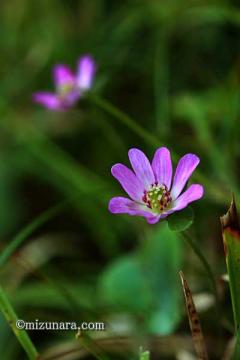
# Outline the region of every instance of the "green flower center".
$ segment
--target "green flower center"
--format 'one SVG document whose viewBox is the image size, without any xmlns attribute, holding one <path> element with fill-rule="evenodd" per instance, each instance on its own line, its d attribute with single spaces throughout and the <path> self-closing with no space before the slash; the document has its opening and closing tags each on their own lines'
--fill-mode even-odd
<svg viewBox="0 0 240 360">
<path fill-rule="evenodd" d="M 148 191 L 144 190 L 144 194 L 142 199 L 147 206 L 149 208 L 155 213 L 159 214 L 165 211 L 169 208 L 172 201 L 171 195 L 166 186 L 167 185 L 158 185 L 158 183 L 154 184 L 152 184 L 151 189 Z"/>
<path fill-rule="evenodd" d="M 74 84 L 71 82 L 67 83 L 66 83 L 58 87 L 58 93 L 60 97 L 63 97 L 72 91 L 74 87 Z"/>
</svg>

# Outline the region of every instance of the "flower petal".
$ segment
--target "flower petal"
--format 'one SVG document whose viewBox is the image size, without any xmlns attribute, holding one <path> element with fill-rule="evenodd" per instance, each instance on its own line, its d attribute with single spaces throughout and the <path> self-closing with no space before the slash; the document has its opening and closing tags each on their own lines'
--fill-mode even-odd
<svg viewBox="0 0 240 360">
<path fill-rule="evenodd" d="M 87 90 L 91 88 L 94 77 L 96 70 L 96 64 L 92 57 L 90 55 L 86 55 L 82 57 L 81 57 L 79 61 L 77 73 L 77 84 L 80 90 Z"/>
<path fill-rule="evenodd" d="M 200 160 L 196 155 L 192 154 L 186 154 L 186 155 L 182 157 L 178 163 L 174 178 L 171 192 L 173 200 L 176 199 L 183 189 L 186 183 L 193 172 L 197 166 L 199 164 Z"/>
<path fill-rule="evenodd" d="M 53 69 L 53 74 L 54 82 L 57 88 L 60 88 L 64 86 L 73 86 L 75 81 L 75 78 L 71 70 L 68 66 L 60 64 L 56 65 L 55 65 Z"/>
<path fill-rule="evenodd" d="M 183 194 L 176 199 L 174 206 L 174 207 L 171 209 L 175 211 L 180 210 L 184 208 L 190 203 L 194 201 L 198 200 L 203 196 L 204 192 L 203 186 L 198 184 L 192 184 Z"/>
<path fill-rule="evenodd" d="M 46 108 L 50 110 L 57 111 L 61 111 L 65 110 L 65 108 L 62 103 L 58 97 L 58 96 L 53 93 L 43 92 L 40 92 L 33 94 L 33 100 L 34 102 L 44 106 Z"/>
<path fill-rule="evenodd" d="M 127 198 L 123 197 L 115 197 L 110 200 L 109 205 L 109 211 L 114 214 L 122 213 L 126 213 L 133 216 L 144 216 L 149 224 L 154 224 L 158 222 L 161 219 L 165 218 L 168 214 L 154 215 L 145 205 L 137 203 Z"/>
<path fill-rule="evenodd" d="M 118 180 L 123 188 L 130 197 L 134 200 L 142 202 L 142 198 L 144 193 L 144 188 L 142 184 L 133 172 L 124 165 L 122 164 L 116 164 L 112 167 L 111 171 L 112 175 Z"/>
<path fill-rule="evenodd" d="M 142 183 L 144 186 L 145 190 L 148 190 L 151 186 L 151 185 L 155 183 L 155 178 L 151 165 L 149 161 L 145 155 L 141 150 L 133 148 L 134 149 L 130 149 L 128 153 L 130 162 L 137 177 Z"/>
<path fill-rule="evenodd" d="M 126 213 L 130 215 L 136 215 L 148 217 L 152 217 L 152 215 L 149 209 L 145 206 L 124 197 L 115 197 L 110 200 L 109 205 L 109 211 L 115 214 L 120 213 Z"/>
<path fill-rule="evenodd" d="M 115 197 L 110 200 L 109 205 L 108 207 L 110 212 L 114 214 L 126 214 L 134 216 L 134 215 L 141 216 L 145 217 L 145 218 L 149 224 L 156 224 L 162 217 L 166 217 L 163 215 L 153 215 L 147 207 L 143 205 L 137 203 L 129 199 L 119 196 L 121 197 Z"/>
<path fill-rule="evenodd" d="M 168 149 L 164 147 L 160 147 L 162 148 L 157 149 L 154 155 L 154 157 L 152 163 L 152 167 L 155 177 L 159 184 L 165 184 L 169 190 L 171 186 L 172 176 L 172 166 L 171 157 L 170 153 Z"/>
</svg>

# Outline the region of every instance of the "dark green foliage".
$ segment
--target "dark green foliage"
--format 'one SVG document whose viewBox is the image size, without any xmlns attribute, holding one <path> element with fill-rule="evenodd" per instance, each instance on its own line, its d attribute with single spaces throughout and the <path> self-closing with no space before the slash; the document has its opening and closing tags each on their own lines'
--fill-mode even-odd
<svg viewBox="0 0 240 360">
<path fill-rule="evenodd" d="M 131 337 L 127 347 L 109 346 L 110 352 L 117 349 L 121 358 L 139 360 L 138 345 L 150 344 L 151 359 L 174 359 L 178 350 L 189 349 L 189 343 L 181 336 L 190 334 L 181 300 L 178 272 L 181 268 L 190 280 L 193 293 L 210 292 L 209 282 L 200 264 L 178 236 L 177 232 L 187 229 L 191 225 L 190 234 L 210 263 L 217 280 L 226 271 L 220 233 L 219 218 L 228 206 L 231 190 L 239 201 L 240 152 L 239 60 L 240 10 L 237 1 L 218 0 L 204 1 L 173 0 L 169 1 L 151 0 L 90 0 L 73 1 L 59 0 L 7 0 L 0 3 L 0 237 L 0 251 L 4 250 L 20 231 L 33 222 L 52 206 L 66 201 L 68 205 L 53 218 L 38 224 L 0 269 L 0 282 L 20 317 L 27 320 L 36 319 L 59 321 L 105 321 L 113 325 L 119 312 L 125 329 L 120 335 Z M 156 142 L 172 150 L 174 167 L 182 155 L 190 152 L 199 155 L 201 162 L 190 182 L 203 184 L 206 193 L 201 201 L 192 204 L 195 216 L 193 221 L 191 208 L 172 215 L 162 223 L 150 226 L 143 219 L 122 215 L 114 216 L 108 212 L 108 201 L 113 195 L 122 195 L 122 190 L 110 173 L 111 166 L 119 162 L 128 163 L 127 150 L 132 147 L 139 147 L 151 158 L 156 148 Z M 118 121 L 88 96 L 69 112 L 51 113 L 32 103 L 32 93 L 39 90 L 53 90 L 51 69 L 55 63 L 68 63 L 74 70 L 79 56 L 84 53 L 91 53 L 99 64 L 92 94 L 104 98 L 135 120 L 144 131 L 134 132 L 128 121 Z M 217 318 L 212 308 L 204 314 L 203 329 L 211 345 L 210 358 L 220 359 L 231 335 L 231 305 L 225 285 L 221 283 L 222 309 Z M 21 349 L 1 316 L 0 321 L 0 348 L 1 360 L 25 359 Z M 39 351 L 43 352 L 55 345 L 59 346 L 74 339 L 75 332 L 31 332 L 30 336 Z M 167 345 L 150 342 L 148 336 L 168 334 Z M 175 335 L 180 335 L 181 345 L 176 351 Z M 224 330 L 217 339 L 219 326 Z M 118 355 L 113 351 L 111 358 L 116 359 Z"/>
</svg>

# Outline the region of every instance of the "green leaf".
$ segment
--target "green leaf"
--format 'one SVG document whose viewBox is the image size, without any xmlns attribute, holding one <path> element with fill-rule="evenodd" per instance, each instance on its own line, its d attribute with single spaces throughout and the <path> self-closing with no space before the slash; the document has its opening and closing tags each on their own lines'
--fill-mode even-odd
<svg viewBox="0 0 240 360">
<path fill-rule="evenodd" d="M 110 266 L 104 273 L 101 279 L 100 285 L 101 289 L 100 293 L 106 303 L 117 308 L 135 312 L 136 311 L 147 311 L 152 302 L 150 289 L 146 281 L 145 277 L 138 260 L 137 260 L 134 255 L 124 257 L 114 262 Z"/>
<path fill-rule="evenodd" d="M 132 254 L 113 262 L 100 278 L 100 288 L 99 296 L 105 301 L 107 306 L 111 306 L 123 311 L 130 311 L 134 313 L 141 311 L 144 317 L 146 326 L 146 330 L 154 334 L 158 334 L 165 335 L 171 333 L 175 328 L 179 320 L 179 308 L 181 300 L 178 272 L 181 267 L 181 248 L 182 244 L 177 237 L 177 234 L 169 230 L 168 226 L 164 222 L 160 226 L 156 226 L 150 230 L 145 241 L 143 241 L 139 250 Z"/>
<path fill-rule="evenodd" d="M 149 331 L 154 334 L 166 335 L 171 333 L 175 328 L 179 320 L 179 308 L 182 300 L 180 294 L 180 287 L 179 283 L 178 272 L 181 267 L 181 249 L 182 245 L 176 233 L 170 231 L 166 223 L 162 223 L 149 235 L 141 254 L 141 260 L 142 266 L 145 270 L 145 274 L 154 297 L 155 302 L 152 313 L 148 317 L 147 322 Z"/>
<path fill-rule="evenodd" d="M 168 218 L 168 225 L 170 230 L 178 232 L 184 231 L 190 227 L 192 225 L 194 217 L 194 213 L 191 207 L 188 207 L 180 211 L 178 211 L 174 213 L 170 216 Z"/>
</svg>

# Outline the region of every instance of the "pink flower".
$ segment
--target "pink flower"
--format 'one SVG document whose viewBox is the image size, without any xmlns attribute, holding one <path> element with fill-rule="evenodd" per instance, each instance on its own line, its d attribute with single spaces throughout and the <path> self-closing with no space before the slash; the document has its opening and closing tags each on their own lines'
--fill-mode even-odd
<svg viewBox="0 0 240 360">
<path fill-rule="evenodd" d="M 182 192 L 188 180 L 200 161 L 196 155 L 192 154 L 187 154 L 179 160 L 173 179 L 172 178 L 172 164 L 169 149 L 162 147 L 156 150 L 151 165 L 148 159 L 142 151 L 137 149 L 130 149 L 128 156 L 134 172 L 122 164 L 117 164 L 113 166 L 111 170 L 112 174 L 119 182 L 131 199 L 124 197 L 115 197 L 110 200 L 109 205 L 110 212 L 115 213 L 126 213 L 130 215 L 144 216 L 149 224 L 153 224 L 166 217 L 176 211 L 182 210 L 190 203 L 199 199 L 203 196 L 204 191 L 202 186 L 198 184 L 193 184 L 188 187 L 186 191 Z"/>
<path fill-rule="evenodd" d="M 33 101 L 41 105 L 50 110 L 57 111 L 63 111 L 68 109 L 74 105 L 79 99 L 83 94 L 83 93 L 91 88 L 94 77 L 96 70 L 96 65 L 92 57 L 88 55 L 83 55 L 79 60 L 76 74 L 72 73 L 71 69 L 68 66 L 59 64 L 54 67 L 53 72 L 53 78 L 56 89 L 56 93 L 48 92 L 38 92 L 33 95 Z"/>
</svg>

